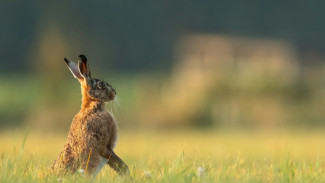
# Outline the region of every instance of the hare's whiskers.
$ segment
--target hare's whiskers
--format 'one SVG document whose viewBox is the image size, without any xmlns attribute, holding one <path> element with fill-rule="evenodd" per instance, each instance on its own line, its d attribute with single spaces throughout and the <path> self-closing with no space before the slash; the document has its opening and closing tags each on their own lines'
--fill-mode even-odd
<svg viewBox="0 0 325 183">
<path fill-rule="evenodd" d="M 114 101 L 113 99 L 113 103 L 111 104 L 113 104 L 113 108 L 114 112 L 115 113 L 117 118 L 121 117 L 120 116 L 119 112 L 120 106 L 119 99 L 117 96 Z"/>
</svg>

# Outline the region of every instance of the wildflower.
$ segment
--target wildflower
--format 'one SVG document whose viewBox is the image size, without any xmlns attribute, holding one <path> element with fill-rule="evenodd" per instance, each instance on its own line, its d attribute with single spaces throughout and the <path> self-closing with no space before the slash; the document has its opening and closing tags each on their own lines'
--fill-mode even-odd
<svg viewBox="0 0 325 183">
<path fill-rule="evenodd" d="M 205 172 L 205 168 L 203 167 L 198 167 L 197 169 L 197 173 L 198 177 L 204 176 L 203 175 Z"/>
<path fill-rule="evenodd" d="M 79 168 L 78 173 L 83 174 L 86 172 L 82 169 L 80 169 Z"/>
<path fill-rule="evenodd" d="M 151 175 L 150 171 L 146 170 L 145 172 L 144 170 L 144 177 L 148 179 L 152 177 L 152 173 Z"/>
</svg>

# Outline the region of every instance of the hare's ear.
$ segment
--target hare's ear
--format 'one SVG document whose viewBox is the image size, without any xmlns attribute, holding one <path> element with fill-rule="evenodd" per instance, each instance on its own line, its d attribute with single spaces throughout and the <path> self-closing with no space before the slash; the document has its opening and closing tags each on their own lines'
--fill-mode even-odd
<svg viewBox="0 0 325 183">
<path fill-rule="evenodd" d="M 90 79 L 91 77 L 89 66 L 87 63 L 87 59 L 84 55 L 80 55 L 79 58 L 78 65 L 79 63 L 79 71 L 82 76 L 87 79 Z"/>
<path fill-rule="evenodd" d="M 83 80 L 83 78 L 79 71 L 78 65 L 74 62 L 70 61 L 66 58 L 64 58 L 65 61 L 69 69 L 75 78 L 80 79 L 78 80 Z"/>
</svg>

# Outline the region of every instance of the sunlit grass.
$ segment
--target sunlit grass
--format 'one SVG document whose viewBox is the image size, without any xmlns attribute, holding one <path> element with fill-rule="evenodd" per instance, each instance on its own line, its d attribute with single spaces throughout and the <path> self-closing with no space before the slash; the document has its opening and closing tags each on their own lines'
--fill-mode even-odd
<svg viewBox="0 0 325 183">
<path fill-rule="evenodd" d="M 254 132 L 182 131 L 122 131 L 115 152 L 129 165 L 132 178 L 120 177 L 111 169 L 107 165 L 92 182 L 223 182 L 325 182 L 324 160 L 325 154 L 325 135 L 320 132 L 288 132 L 284 131 L 272 132 Z M 48 169 L 58 155 L 62 148 L 67 134 L 55 134 L 27 130 L 26 132 L 16 131 L 8 131 L 0 133 L 0 182 L 59 182 L 58 177 L 48 174 Z M 62 177 L 59 181 L 66 182 L 90 182 L 89 178 L 78 173 L 74 175 Z"/>
</svg>

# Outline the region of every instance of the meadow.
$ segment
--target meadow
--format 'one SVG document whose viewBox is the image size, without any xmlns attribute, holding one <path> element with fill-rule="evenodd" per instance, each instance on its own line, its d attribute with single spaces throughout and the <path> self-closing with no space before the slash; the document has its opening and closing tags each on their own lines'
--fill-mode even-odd
<svg viewBox="0 0 325 183">
<path fill-rule="evenodd" d="M 111 169 L 107 166 L 103 168 L 96 178 L 85 177 L 82 173 L 78 173 L 64 177 L 59 180 L 57 176 L 48 174 L 48 170 L 62 148 L 67 134 L 62 133 L 13 130 L 8 130 L 0 134 L 0 182 L 121 182 L 321 182 L 325 181 L 324 161 L 325 153 L 325 135 L 320 131 L 290 131 L 286 130 L 222 131 L 207 131 L 185 130 L 181 131 L 153 130 L 141 130 L 137 131 L 121 130 L 118 142 L 115 151 L 129 165 L 132 178 L 120 177 Z"/>
<path fill-rule="evenodd" d="M 118 101 L 110 102 L 107 107 L 117 119 L 120 130 L 119 138 L 115 151 L 129 166 L 131 177 L 120 177 L 107 166 L 95 178 L 87 177 L 82 173 L 60 177 L 48 173 L 49 168 L 63 147 L 72 118 L 80 108 L 80 85 L 70 74 L 63 64 L 50 75 L 45 74 L 0 76 L 1 87 L 0 94 L 0 182 L 144 182 L 313 182 L 325 182 L 324 161 L 325 157 L 324 110 L 325 103 L 323 82 L 325 65 L 305 69 L 302 73 L 288 74 L 287 68 L 296 67 L 277 67 L 269 72 L 270 63 L 257 61 L 218 69 L 198 70 L 181 66 L 169 75 L 159 74 L 121 75 L 112 73 L 103 77 L 112 84 L 117 91 Z M 25 82 L 20 82 L 23 77 Z"/>
<path fill-rule="evenodd" d="M 99 3 L 74 1 L 1 1 L 0 32 L 0 182 L 66 182 L 164 182 L 168 183 L 181 182 L 304 182 L 325 182 L 325 33 L 325 21 L 318 21 L 325 16 L 324 10 L 325 0 L 322 4 L 309 1 L 286 2 L 261 0 L 257 3 L 224 1 L 107 1 Z M 115 152 L 129 165 L 131 177 L 119 177 L 108 165 L 94 178 L 85 176 L 82 171 L 62 177 L 49 174 L 48 170 L 63 148 L 72 118 L 80 111 L 81 101 L 80 84 L 71 74 L 64 61 L 64 57 L 76 62 L 80 53 L 87 56 L 92 78 L 107 80 L 117 93 L 117 98 L 107 104 L 107 108 L 116 118 L 120 131 Z"/>
</svg>

